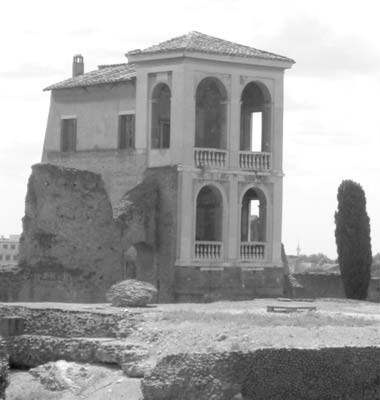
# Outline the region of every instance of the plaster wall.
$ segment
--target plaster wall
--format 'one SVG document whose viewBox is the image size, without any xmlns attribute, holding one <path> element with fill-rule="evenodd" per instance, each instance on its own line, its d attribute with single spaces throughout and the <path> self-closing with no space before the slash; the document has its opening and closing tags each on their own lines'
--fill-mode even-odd
<svg viewBox="0 0 380 400">
<path fill-rule="evenodd" d="M 120 83 L 113 85 L 102 85 L 84 88 L 77 88 L 58 90 L 53 90 L 51 94 L 51 100 L 44 145 L 42 160 L 45 161 L 46 153 L 50 151 L 60 151 L 61 122 L 61 118 L 73 117 L 77 119 L 77 151 L 86 150 L 109 149 L 117 149 L 118 143 L 118 115 L 124 113 L 135 113 L 136 103 L 135 84 L 132 80 L 132 82 Z"/>
</svg>

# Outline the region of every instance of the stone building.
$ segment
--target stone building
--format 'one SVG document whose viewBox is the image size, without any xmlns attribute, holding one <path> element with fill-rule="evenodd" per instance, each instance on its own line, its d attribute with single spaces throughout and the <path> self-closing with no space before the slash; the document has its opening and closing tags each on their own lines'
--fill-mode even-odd
<svg viewBox="0 0 380 400">
<path fill-rule="evenodd" d="M 0 266 L 6 266 L 17 265 L 18 261 L 19 249 L 19 243 L 20 235 L 11 235 L 8 237 L 0 236 Z"/>
<path fill-rule="evenodd" d="M 208 298 L 239 298 L 281 295 L 283 273 L 281 257 L 283 119 L 284 73 L 295 62 L 286 57 L 219 39 L 195 31 L 142 50 L 127 52 L 128 64 L 102 65 L 95 71 L 84 73 L 84 61 L 80 54 L 73 58 L 73 77 L 45 89 L 51 91 L 51 102 L 41 162 L 95 172 L 101 174 L 115 214 L 124 201 L 134 197 L 144 181 L 158 185 L 158 196 L 161 202 L 161 219 L 156 219 L 156 237 L 149 239 L 147 234 L 126 234 L 122 260 L 124 277 L 138 277 L 150 281 L 159 287 L 162 301 L 177 300 L 198 300 Z"/>
</svg>

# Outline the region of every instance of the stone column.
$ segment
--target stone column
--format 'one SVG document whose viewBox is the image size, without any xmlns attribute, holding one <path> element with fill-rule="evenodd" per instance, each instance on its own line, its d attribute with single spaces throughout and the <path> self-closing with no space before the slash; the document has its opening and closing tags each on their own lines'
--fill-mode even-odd
<svg viewBox="0 0 380 400">
<path fill-rule="evenodd" d="M 230 165 L 229 163 L 231 169 L 239 169 L 239 160 L 240 138 L 240 109 L 241 105 L 240 92 L 240 77 L 236 74 L 231 75 L 231 86 L 230 113 L 229 136 L 229 147 Z"/>
<path fill-rule="evenodd" d="M 183 131 L 181 132 L 182 138 L 182 159 L 183 164 L 193 166 L 194 162 L 194 156 L 195 130 L 195 100 L 194 77 L 194 71 L 188 66 L 184 66 L 183 84 L 184 88 L 183 95 Z"/>
<path fill-rule="evenodd" d="M 273 98 L 272 100 L 273 105 L 272 108 L 272 157 L 273 173 L 282 173 L 282 163 L 283 141 L 283 74 L 281 77 L 277 78 L 275 82 L 276 87 L 274 100 Z"/>
<path fill-rule="evenodd" d="M 178 234 L 179 232 L 178 239 L 179 246 L 177 255 L 181 262 L 190 264 L 193 257 L 193 253 L 195 237 L 195 215 L 194 215 L 196 208 L 194 204 L 193 181 L 191 173 L 187 171 L 183 171 L 179 170 L 178 191 L 179 189 L 178 216 L 179 225 Z"/>
<path fill-rule="evenodd" d="M 282 192 L 283 190 L 282 177 L 278 175 L 275 179 L 273 187 L 273 209 L 272 213 L 273 217 L 273 224 L 272 241 L 273 245 L 272 254 L 272 260 L 274 265 L 281 266 L 281 245 L 282 241 L 281 237 L 282 229 Z"/>
<path fill-rule="evenodd" d="M 229 207 L 228 211 L 229 227 L 227 234 L 228 250 L 228 259 L 231 261 L 235 261 L 239 256 L 238 252 L 240 241 L 239 225 L 240 212 L 240 208 L 238 192 L 238 180 L 236 175 L 232 175 L 232 176 L 229 182 Z"/>
<path fill-rule="evenodd" d="M 148 131 L 148 82 L 147 75 L 146 71 L 141 70 L 137 69 L 136 88 L 136 137 L 135 141 L 136 149 L 141 149 L 146 150 L 149 142 L 148 137 L 149 132 Z"/>
<path fill-rule="evenodd" d="M 184 70 L 183 66 L 173 69 L 172 76 L 171 108 L 171 145 L 170 143 L 171 159 L 173 164 L 180 164 L 183 162 L 182 151 L 183 141 L 185 140 L 184 136 L 186 115 L 185 110 L 185 93 Z"/>
</svg>

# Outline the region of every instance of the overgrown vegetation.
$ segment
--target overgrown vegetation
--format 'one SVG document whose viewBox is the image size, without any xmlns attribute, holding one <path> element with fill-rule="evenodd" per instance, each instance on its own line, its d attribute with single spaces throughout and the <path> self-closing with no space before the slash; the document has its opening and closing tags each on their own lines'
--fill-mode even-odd
<svg viewBox="0 0 380 400">
<path fill-rule="evenodd" d="M 344 180 L 338 188 L 338 209 L 335 214 L 335 218 L 336 228 L 335 233 L 337 248 L 339 266 L 345 292 L 347 298 L 356 299 L 366 299 L 370 280 L 370 270 L 372 262 L 372 256 L 370 234 L 370 222 L 366 210 L 366 200 L 364 191 L 359 184 L 351 180 Z"/>
</svg>

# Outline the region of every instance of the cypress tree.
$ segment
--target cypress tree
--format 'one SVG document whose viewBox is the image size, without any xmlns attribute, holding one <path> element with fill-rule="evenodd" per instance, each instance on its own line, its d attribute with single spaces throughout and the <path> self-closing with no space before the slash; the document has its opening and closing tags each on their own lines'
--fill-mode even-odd
<svg viewBox="0 0 380 400">
<path fill-rule="evenodd" d="M 366 299 L 370 280 L 370 269 L 372 262 L 372 257 L 370 233 L 370 225 L 369 218 L 366 211 L 366 201 L 365 194 L 360 184 L 350 180 L 343 180 L 338 189 L 338 209 L 335 213 L 335 222 L 336 226 L 335 233 L 339 265 L 346 297 L 353 299 Z"/>
</svg>

